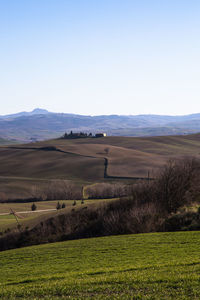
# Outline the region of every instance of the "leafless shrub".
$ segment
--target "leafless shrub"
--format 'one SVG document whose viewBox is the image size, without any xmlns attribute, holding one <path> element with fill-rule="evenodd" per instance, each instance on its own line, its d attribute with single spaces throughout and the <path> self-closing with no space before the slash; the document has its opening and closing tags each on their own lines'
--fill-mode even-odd
<svg viewBox="0 0 200 300">
<path fill-rule="evenodd" d="M 146 203 L 145 205 L 132 207 L 130 211 L 128 212 L 127 217 L 127 229 L 132 233 L 152 232 L 157 230 L 159 225 L 158 221 L 160 217 L 156 205 L 153 203 Z"/>
<path fill-rule="evenodd" d="M 110 148 L 108 147 L 107 146 L 104 150 L 105 154 L 108 155 L 109 154 Z"/>
<path fill-rule="evenodd" d="M 90 199 L 99 199 L 112 198 L 116 198 L 124 196 L 126 193 L 126 186 L 122 184 L 118 183 L 119 184 L 100 183 L 88 187 L 85 189 L 86 193 Z"/>
<path fill-rule="evenodd" d="M 167 165 L 163 169 L 160 173 L 154 185 L 155 186 L 157 203 L 169 213 L 172 212 L 176 212 L 178 208 L 193 201 L 196 196 L 197 198 L 198 190 L 194 186 L 194 182 L 199 182 L 200 176 L 200 161 L 194 158 L 187 158 L 177 161 L 169 161 Z"/>
<path fill-rule="evenodd" d="M 200 178 L 200 161 L 194 158 L 186 158 L 182 160 L 173 160 L 169 161 L 157 175 L 155 180 L 150 182 L 143 182 L 139 184 L 132 187 L 129 198 L 137 205 L 139 204 L 154 203 L 160 211 L 160 213 L 167 213 L 175 212 L 182 206 L 188 203 L 192 202 L 196 199 L 200 197 L 200 190 L 199 186 Z"/>
<path fill-rule="evenodd" d="M 30 192 L 31 197 L 37 200 L 43 201 L 47 200 L 46 191 L 45 193 L 45 188 L 40 186 L 32 186 Z"/>
<path fill-rule="evenodd" d="M 121 200 L 117 202 L 119 203 L 114 203 L 106 212 L 103 217 L 103 222 L 104 230 L 106 234 L 113 234 L 134 233 L 149 232 L 156 231 L 158 228 L 160 218 L 157 207 L 152 203 L 148 203 L 138 206 L 134 203 L 129 201 Z"/>
<path fill-rule="evenodd" d="M 127 192 L 128 196 L 128 199 L 136 206 L 152 202 L 152 198 L 154 191 L 154 185 L 152 182 L 144 181 L 140 181 L 140 182 L 131 186 L 130 185 Z"/>
</svg>

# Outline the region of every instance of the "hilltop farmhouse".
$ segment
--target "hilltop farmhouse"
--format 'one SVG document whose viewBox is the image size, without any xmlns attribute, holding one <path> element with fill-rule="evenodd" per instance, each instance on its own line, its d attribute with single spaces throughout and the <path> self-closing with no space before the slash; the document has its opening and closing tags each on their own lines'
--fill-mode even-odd
<svg viewBox="0 0 200 300">
<path fill-rule="evenodd" d="M 102 137 L 106 137 L 108 135 L 105 133 L 99 133 L 95 134 L 96 139 L 97 138 Z"/>
<path fill-rule="evenodd" d="M 87 134 L 89 133 L 79 132 L 73 132 L 71 131 L 70 133 L 66 133 L 60 138 L 65 139 L 72 139 L 87 138 L 96 138 L 105 137 L 108 135 L 105 133 L 97 133 L 94 135 L 92 135 L 92 133 Z"/>
</svg>

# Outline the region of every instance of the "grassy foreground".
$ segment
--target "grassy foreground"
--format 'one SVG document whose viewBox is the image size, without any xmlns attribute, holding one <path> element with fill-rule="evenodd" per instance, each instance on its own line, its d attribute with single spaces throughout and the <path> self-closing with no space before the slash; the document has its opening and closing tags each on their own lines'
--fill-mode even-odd
<svg viewBox="0 0 200 300">
<path fill-rule="evenodd" d="M 26 299 L 137 299 L 200 299 L 200 232 L 180 232 L 178 233 L 159 233 L 117 236 L 78 240 L 31 247 L 7 251 L 0 253 L 0 299 L 13 299 L 17 298 Z"/>
</svg>

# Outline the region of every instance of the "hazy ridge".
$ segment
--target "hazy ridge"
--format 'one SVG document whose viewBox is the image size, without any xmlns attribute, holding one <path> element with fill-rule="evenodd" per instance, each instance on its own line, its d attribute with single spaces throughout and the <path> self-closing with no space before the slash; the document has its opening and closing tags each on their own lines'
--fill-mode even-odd
<svg viewBox="0 0 200 300">
<path fill-rule="evenodd" d="M 15 114 L 0 116 L 0 137 L 4 139 L 14 139 L 22 141 L 39 140 L 57 137 L 69 130 L 78 131 L 92 132 L 92 133 L 104 131 L 109 135 L 120 136 L 148 136 L 171 135 L 179 135 L 192 133 L 196 133 L 200 131 L 200 114 L 196 114 L 181 116 L 145 115 L 131 115 L 127 116 L 123 115 L 111 115 L 89 116 L 73 114 L 48 112 L 47 110 L 38 108 L 30 112 L 22 112 Z"/>
</svg>

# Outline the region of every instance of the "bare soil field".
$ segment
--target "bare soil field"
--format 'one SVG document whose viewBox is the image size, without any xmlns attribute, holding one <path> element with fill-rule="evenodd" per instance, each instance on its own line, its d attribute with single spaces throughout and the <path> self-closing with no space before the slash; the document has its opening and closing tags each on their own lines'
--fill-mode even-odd
<svg viewBox="0 0 200 300">
<path fill-rule="evenodd" d="M 50 180 L 56 180 L 61 179 L 78 184 L 90 184 L 109 180 L 109 176 L 116 177 L 120 180 L 127 177 L 147 177 L 148 172 L 152 178 L 156 171 L 162 166 L 171 158 L 181 158 L 185 156 L 200 157 L 200 134 L 192 135 L 136 138 L 132 137 L 115 137 L 93 138 L 86 138 L 70 140 L 59 139 L 40 142 L 22 145 L 4 146 L 0 146 L 0 196 L 4 193 L 23 197 L 27 197 L 33 185 L 41 185 Z M 108 163 L 107 168 L 107 178 L 105 178 L 105 157 Z"/>
<path fill-rule="evenodd" d="M 68 151 L 74 153 L 87 156 L 102 157 L 106 157 L 109 163 L 108 168 L 108 174 L 111 176 L 130 176 L 135 177 L 139 176 L 143 177 L 147 176 L 148 171 L 154 171 L 162 166 L 165 162 L 171 158 L 174 158 L 188 156 L 200 156 L 200 134 L 192 134 L 194 135 L 174 136 L 152 137 L 136 138 L 138 137 L 115 137 L 93 138 L 70 140 L 65 140 L 61 139 L 38 143 L 34 145 L 38 147 L 43 147 L 46 145 L 52 145 L 64 151 Z"/>
</svg>

